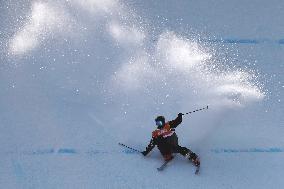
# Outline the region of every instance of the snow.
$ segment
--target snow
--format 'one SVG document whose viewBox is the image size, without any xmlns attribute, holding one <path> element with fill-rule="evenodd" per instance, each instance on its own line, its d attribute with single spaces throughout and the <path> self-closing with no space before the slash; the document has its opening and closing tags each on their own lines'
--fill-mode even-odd
<svg viewBox="0 0 284 189">
<path fill-rule="evenodd" d="M 280 1 L 184 1 L 123 1 L 109 0 L 103 3 L 96 0 L 40 1 L 35 0 L 19 2 L 13 0 L 0 3 L 1 20 L 0 41 L 0 97 L 0 184 L 1 188 L 151 188 L 216 188 L 220 189 L 235 188 L 282 188 L 284 147 L 282 134 L 284 130 L 283 105 L 283 35 L 284 30 L 282 22 L 284 3 Z M 156 168 L 164 162 L 156 147 L 147 158 L 117 144 L 121 142 L 143 151 L 150 139 L 154 124 L 154 118 L 158 115 L 164 115 L 167 120 L 174 119 L 179 112 L 189 112 L 209 105 L 209 109 L 184 116 L 183 122 L 176 130 L 181 145 L 189 148 L 201 156 L 201 166 L 200 175 L 194 175 L 195 167 L 178 154 L 163 172 L 158 172 Z"/>
</svg>

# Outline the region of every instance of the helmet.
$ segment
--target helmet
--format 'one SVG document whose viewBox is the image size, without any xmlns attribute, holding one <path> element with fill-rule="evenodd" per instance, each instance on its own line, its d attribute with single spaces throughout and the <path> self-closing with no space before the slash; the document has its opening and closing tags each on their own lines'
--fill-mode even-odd
<svg viewBox="0 0 284 189">
<path fill-rule="evenodd" d="M 157 126 L 160 130 L 165 124 L 165 120 L 164 116 L 158 116 L 155 120 Z"/>
</svg>

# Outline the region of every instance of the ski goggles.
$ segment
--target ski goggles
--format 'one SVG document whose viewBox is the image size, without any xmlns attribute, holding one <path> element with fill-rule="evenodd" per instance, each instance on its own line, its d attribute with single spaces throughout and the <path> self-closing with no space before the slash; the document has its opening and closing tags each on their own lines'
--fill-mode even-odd
<svg viewBox="0 0 284 189">
<path fill-rule="evenodd" d="M 163 122 L 161 121 L 156 121 L 156 126 L 162 126 L 163 124 Z"/>
</svg>

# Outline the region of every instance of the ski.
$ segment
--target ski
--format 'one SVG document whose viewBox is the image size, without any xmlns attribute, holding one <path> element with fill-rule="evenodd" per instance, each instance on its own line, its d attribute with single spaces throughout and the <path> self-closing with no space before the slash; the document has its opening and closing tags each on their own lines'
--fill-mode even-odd
<svg viewBox="0 0 284 189">
<path fill-rule="evenodd" d="M 165 170 L 164 169 L 166 166 L 170 161 L 165 161 L 161 166 L 156 169 L 159 171 Z"/>
<path fill-rule="evenodd" d="M 199 174 L 200 166 L 197 166 L 195 172 L 196 175 Z"/>
<path fill-rule="evenodd" d="M 197 158 L 198 164 L 197 164 L 193 162 L 193 163 L 196 167 L 195 173 L 196 175 L 199 174 L 200 166 L 200 160 L 201 159 Z"/>
<path fill-rule="evenodd" d="M 156 169 L 159 171 L 165 170 L 164 169 L 170 161 L 172 161 L 173 158 L 169 160 L 164 162 L 161 166 Z"/>
<path fill-rule="evenodd" d="M 120 145 L 124 147 L 132 150 L 139 153 L 143 153 L 141 151 L 128 146 L 122 143 L 117 143 Z"/>
</svg>

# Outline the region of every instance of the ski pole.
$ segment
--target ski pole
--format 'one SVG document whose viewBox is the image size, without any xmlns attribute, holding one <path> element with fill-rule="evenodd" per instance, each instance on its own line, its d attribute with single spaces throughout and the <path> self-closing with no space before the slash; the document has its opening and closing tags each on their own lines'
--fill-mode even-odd
<svg viewBox="0 0 284 189">
<path fill-rule="evenodd" d="M 130 147 L 122 143 L 117 143 L 120 145 L 132 150 L 137 152 L 142 153 L 142 152 L 136 149 Z"/>
<path fill-rule="evenodd" d="M 199 109 L 189 112 L 188 112 L 184 114 L 181 115 L 184 115 L 189 114 L 199 111 L 203 110 L 208 109 L 208 106 L 205 107 L 200 109 Z"/>
</svg>

